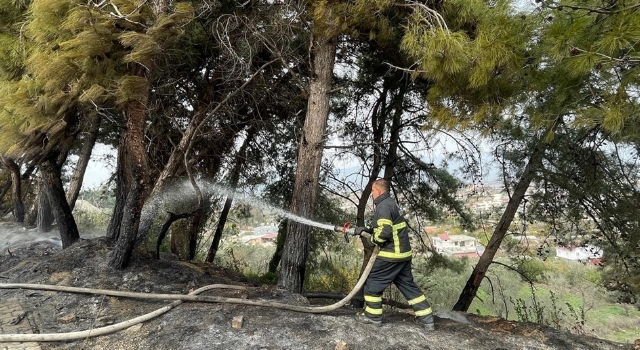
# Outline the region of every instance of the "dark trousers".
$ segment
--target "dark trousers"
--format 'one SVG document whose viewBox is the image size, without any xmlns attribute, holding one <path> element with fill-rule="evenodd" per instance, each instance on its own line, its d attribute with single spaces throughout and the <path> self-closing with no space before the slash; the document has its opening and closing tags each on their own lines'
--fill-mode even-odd
<svg viewBox="0 0 640 350">
<path fill-rule="evenodd" d="M 365 309 L 366 316 L 375 320 L 382 320 L 382 295 L 385 289 L 393 282 L 412 307 L 416 316 L 423 322 L 433 322 L 432 310 L 429 303 L 421 290 L 414 281 L 411 268 L 411 261 L 393 262 L 377 259 L 364 285 Z"/>
</svg>

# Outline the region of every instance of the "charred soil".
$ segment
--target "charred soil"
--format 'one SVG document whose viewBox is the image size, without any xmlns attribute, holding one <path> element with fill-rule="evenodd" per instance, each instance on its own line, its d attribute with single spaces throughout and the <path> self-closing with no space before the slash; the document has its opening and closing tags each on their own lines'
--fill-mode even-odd
<svg viewBox="0 0 640 350">
<path fill-rule="evenodd" d="M 65 342 L 42 342 L 27 348 L 54 349 L 354 349 L 473 349 L 477 350 L 522 349 L 633 349 L 633 345 L 616 343 L 586 336 L 580 336 L 532 324 L 519 323 L 496 318 L 458 314 L 449 318 L 436 317 L 436 331 L 427 332 L 414 322 L 410 314 L 401 310 L 386 310 L 384 327 L 358 323 L 353 316 L 356 310 L 345 307 L 325 314 L 309 314 L 264 307 L 234 304 L 185 302 L 161 316 L 113 334 Z M 64 251 L 48 242 L 38 242 L 0 253 L 0 283 L 33 283 L 151 293 L 183 294 L 208 284 L 226 284 L 244 286 L 245 290 L 213 290 L 201 294 L 273 301 L 300 305 L 309 304 L 305 298 L 269 286 L 259 285 L 236 273 L 209 264 L 168 260 L 157 260 L 137 255 L 126 270 L 111 270 L 106 264 L 112 246 L 106 237 L 79 241 Z M 0 316 L 0 322 L 21 325 L 32 333 L 64 333 L 101 327 L 133 318 L 165 306 L 171 302 L 20 289 L 0 289 L 0 300 L 11 300 L 22 309 L 21 314 L 10 319 Z M 0 343 L 0 349 L 22 347 L 16 343 Z"/>
</svg>

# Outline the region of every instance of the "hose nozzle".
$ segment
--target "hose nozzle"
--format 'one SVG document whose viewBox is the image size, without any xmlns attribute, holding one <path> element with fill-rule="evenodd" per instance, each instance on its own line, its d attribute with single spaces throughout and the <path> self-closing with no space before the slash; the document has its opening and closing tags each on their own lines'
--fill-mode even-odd
<svg viewBox="0 0 640 350">
<path fill-rule="evenodd" d="M 334 227 L 334 231 L 337 232 L 342 232 L 344 235 L 346 241 L 348 242 L 348 236 L 354 234 L 354 228 L 352 227 L 351 226 L 350 222 L 347 222 L 342 226 L 337 225 Z"/>
</svg>

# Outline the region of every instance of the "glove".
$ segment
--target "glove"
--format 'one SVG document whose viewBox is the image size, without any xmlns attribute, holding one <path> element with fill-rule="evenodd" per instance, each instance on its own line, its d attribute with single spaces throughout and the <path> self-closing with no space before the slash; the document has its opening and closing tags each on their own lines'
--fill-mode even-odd
<svg viewBox="0 0 640 350">
<path fill-rule="evenodd" d="M 362 227 L 354 227 L 353 236 L 362 236 L 360 235 L 364 232 L 370 232 L 370 228 Z"/>
</svg>

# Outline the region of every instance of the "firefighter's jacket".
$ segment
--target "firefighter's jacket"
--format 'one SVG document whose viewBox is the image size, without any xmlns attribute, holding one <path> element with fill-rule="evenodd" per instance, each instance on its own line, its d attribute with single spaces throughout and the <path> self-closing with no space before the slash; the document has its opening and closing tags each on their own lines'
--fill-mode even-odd
<svg viewBox="0 0 640 350">
<path fill-rule="evenodd" d="M 390 197 L 390 193 L 387 192 L 375 198 L 374 203 L 375 207 L 372 228 L 373 233 L 370 238 L 372 243 L 381 247 L 377 257 L 382 260 L 391 261 L 404 261 L 411 260 L 412 254 L 406 222 L 397 204 L 394 199 Z"/>
</svg>

